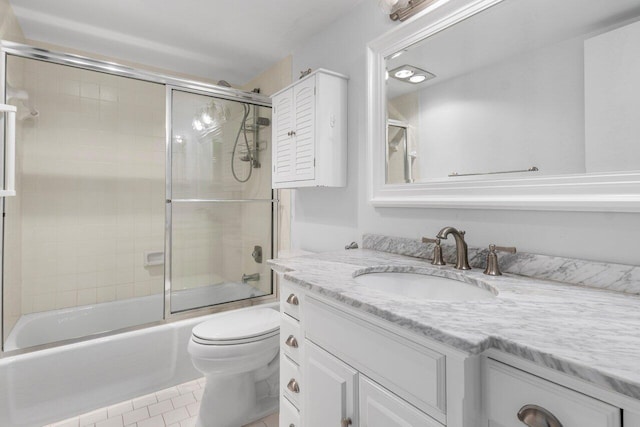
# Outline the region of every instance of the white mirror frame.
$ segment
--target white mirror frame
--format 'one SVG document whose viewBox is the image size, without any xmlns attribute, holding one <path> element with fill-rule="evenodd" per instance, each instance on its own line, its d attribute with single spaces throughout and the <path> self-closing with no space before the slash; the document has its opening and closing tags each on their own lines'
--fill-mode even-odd
<svg viewBox="0 0 640 427">
<path fill-rule="evenodd" d="M 417 16 L 369 43 L 367 47 L 368 84 L 368 114 L 367 133 L 368 143 L 367 162 L 369 169 L 369 194 L 371 205 L 378 207 L 415 207 L 577 211 L 640 212 L 640 171 L 624 172 L 577 174 L 510 179 L 482 179 L 470 181 L 446 182 L 431 182 L 404 184 L 385 184 L 386 162 L 385 156 L 387 107 L 385 77 L 385 58 L 392 54 L 492 6 L 506 0 L 444 0 L 435 3 Z"/>
</svg>

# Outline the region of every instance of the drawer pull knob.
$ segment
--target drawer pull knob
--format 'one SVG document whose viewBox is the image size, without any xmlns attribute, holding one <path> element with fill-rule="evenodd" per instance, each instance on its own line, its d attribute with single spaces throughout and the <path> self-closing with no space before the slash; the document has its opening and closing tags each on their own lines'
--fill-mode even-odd
<svg viewBox="0 0 640 427">
<path fill-rule="evenodd" d="M 341 427 L 347 427 L 353 424 L 351 418 L 343 418 L 341 421 Z"/>
<path fill-rule="evenodd" d="M 525 405 L 518 411 L 517 416 L 522 423 L 530 427 L 562 427 L 562 425 L 558 419 L 550 412 L 544 408 L 536 405 Z"/>
<path fill-rule="evenodd" d="M 294 294 L 290 294 L 286 301 L 288 303 L 292 305 L 297 306 L 299 305 L 299 301 L 298 297 Z"/>
<path fill-rule="evenodd" d="M 293 348 L 298 348 L 298 343 L 296 338 L 292 335 L 290 335 L 285 342 L 286 345 Z"/>
<path fill-rule="evenodd" d="M 291 392 L 295 393 L 299 393 L 300 391 L 299 385 L 295 379 L 292 379 L 288 382 L 287 387 Z"/>
</svg>

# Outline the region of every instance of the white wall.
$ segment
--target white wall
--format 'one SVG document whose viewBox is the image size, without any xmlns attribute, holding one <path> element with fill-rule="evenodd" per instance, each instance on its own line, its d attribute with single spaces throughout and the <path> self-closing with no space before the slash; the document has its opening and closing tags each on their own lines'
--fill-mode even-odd
<svg viewBox="0 0 640 427">
<path fill-rule="evenodd" d="M 369 205 L 365 159 L 366 155 L 366 44 L 398 24 L 392 22 L 378 9 L 376 0 L 365 0 L 294 53 L 293 58 L 293 74 L 297 75 L 299 70 L 323 67 L 349 75 L 349 139 L 348 184 L 347 188 L 331 189 L 326 188 L 295 190 L 292 226 L 292 248 L 320 251 L 337 250 L 352 240 L 360 240 L 363 233 L 376 233 L 407 237 L 434 236 L 442 226 L 450 225 L 466 230 L 469 245 L 483 246 L 493 243 L 516 246 L 520 251 L 640 265 L 637 242 L 640 237 L 640 214 L 590 213 L 484 210 L 423 209 L 413 208 L 374 208 Z"/>
</svg>

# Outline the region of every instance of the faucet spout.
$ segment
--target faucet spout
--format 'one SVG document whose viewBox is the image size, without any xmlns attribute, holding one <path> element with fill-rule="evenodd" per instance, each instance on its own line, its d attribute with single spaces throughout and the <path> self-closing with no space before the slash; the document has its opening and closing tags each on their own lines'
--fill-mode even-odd
<svg viewBox="0 0 640 427">
<path fill-rule="evenodd" d="M 460 231 L 453 227 L 448 226 L 443 228 L 437 235 L 437 238 L 446 239 L 451 234 L 453 235 L 455 240 L 456 246 L 456 263 L 455 268 L 462 270 L 470 270 L 471 268 L 468 262 L 468 247 L 464 239 L 465 231 Z"/>
</svg>

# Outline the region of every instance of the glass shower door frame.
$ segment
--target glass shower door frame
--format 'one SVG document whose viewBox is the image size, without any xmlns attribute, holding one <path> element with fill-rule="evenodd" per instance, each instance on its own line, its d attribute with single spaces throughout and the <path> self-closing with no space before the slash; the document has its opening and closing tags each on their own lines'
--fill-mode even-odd
<svg viewBox="0 0 640 427">
<path fill-rule="evenodd" d="M 196 317 L 221 311 L 278 301 L 277 283 L 271 272 L 272 293 L 269 295 L 207 307 L 193 309 L 177 313 L 170 313 L 170 299 L 171 209 L 171 90 L 177 90 L 265 107 L 271 107 L 270 99 L 263 95 L 214 85 L 195 80 L 185 79 L 79 55 L 53 51 L 16 42 L 0 40 L 0 102 L 5 102 L 6 62 L 7 55 L 35 60 L 149 82 L 163 84 L 166 89 L 166 140 L 167 158 L 165 182 L 167 188 L 165 206 L 165 275 L 163 319 L 150 323 L 146 323 L 121 329 L 117 329 L 65 340 L 8 351 L 4 351 L 4 315 L 3 310 L 4 300 L 4 273 L 0 271 L 0 358 L 7 357 L 118 334 L 172 322 L 178 320 Z M 276 218 L 278 202 L 272 190 L 271 246 L 273 254 L 277 247 L 278 235 Z M 0 125 L 0 183 L 4 182 L 4 132 Z M 4 235 L 4 219 L 0 219 L 0 241 Z M 4 263 L 4 243 L 0 247 L 0 264 Z M 4 212 L 4 199 L 0 197 L 0 209 Z"/>
<path fill-rule="evenodd" d="M 166 85 L 166 161 L 165 239 L 165 267 L 164 310 L 165 320 L 177 320 L 203 314 L 207 314 L 276 301 L 278 297 L 278 289 L 273 271 L 270 272 L 270 277 L 272 293 L 268 295 L 213 305 L 176 312 L 172 312 L 171 307 L 172 281 L 172 242 L 173 205 L 186 203 L 191 204 L 256 203 L 271 202 L 271 254 L 274 254 L 277 247 L 278 232 L 277 227 L 277 217 L 278 201 L 275 190 L 271 189 L 271 199 L 174 199 L 172 190 L 173 158 L 172 150 L 173 120 L 173 92 L 177 91 L 237 102 L 242 102 L 256 106 L 271 108 L 271 103 L 259 102 L 249 98 L 245 99 L 224 96 L 204 90 L 191 89 L 180 86 Z"/>
</svg>

